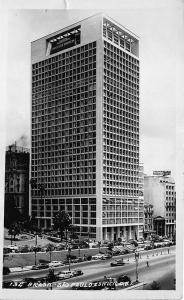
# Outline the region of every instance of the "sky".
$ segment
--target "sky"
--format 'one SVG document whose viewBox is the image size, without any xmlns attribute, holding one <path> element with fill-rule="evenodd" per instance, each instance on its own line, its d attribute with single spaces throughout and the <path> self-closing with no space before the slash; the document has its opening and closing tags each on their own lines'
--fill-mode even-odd
<svg viewBox="0 0 184 300">
<path fill-rule="evenodd" d="M 12 6 L 7 12 L 6 27 L 5 79 L 6 85 L 5 91 L 6 99 L 4 103 L 5 113 L 5 122 L 4 126 L 5 136 L 5 143 L 8 145 L 16 141 L 20 145 L 30 147 L 31 74 L 30 43 L 32 41 L 99 12 L 103 12 L 136 34 L 140 37 L 140 162 L 144 163 L 145 173 L 152 174 L 152 170 L 171 170 L 174 177 L 176 170 L 177 137 L 182 139 L 181 146 L 184 147 L 184 104 L 178 100 L 181 96 L 179 92 L 181 66 L 183 63 L 182 53 L 183 42 L 182 17 L 181 2 L 176 0 L 166 1 L 162 0 L 158 1 L 114 1 L 114 6 L 107 0 L 103 8 L 99 5 L 99 1 L 74 1 L 68 0 L 67 5 L 67 9 L 58 9 L 62 7 L 55 1 L 55 8 L 48 6 L 44 9 L 30 9 L 23 7 Z M 39 8 L 43 8 L 42 4 Z"/>
</svg>

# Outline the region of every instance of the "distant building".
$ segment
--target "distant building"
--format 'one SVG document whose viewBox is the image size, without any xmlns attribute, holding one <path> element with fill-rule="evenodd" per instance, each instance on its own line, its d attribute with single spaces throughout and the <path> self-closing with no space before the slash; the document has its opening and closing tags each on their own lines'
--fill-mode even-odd
<svg viewBox="0 0 184 300">
<path fill-rule="evenodd" d="M 144 238 L 150 237 L 149 236 L 153 233 L 154 233 L 153 221 L 153 217 L 154 209 L 152 204 L 149 204 L 145 203 L 144 206 Z"/>
<path fill-rule="evenodd" d="M 29 161 L 30 155 L 28 149 L 23 147 L 19 147 L 15 144 L 7 147 L 6 153 L 5 164 L 5 207 L 4 211 L 5 219 L 5 224 L 11 217 L 15 208 L 20 214 L 28 214 L 29 210 Z"/>
<path fill-rule="evenodd" d="M 158 235 L 165 235 L 172 238 L 175 234 L 176 218 L 176 201 L 175 184 L 174 180 L 171 176 L 171 171 L 154 171 L 152 176 L 144 176 L 144 190 L 145 202 L 149 204 L 153 205 L 154 213 L 154 219 L 153 221 L 154 229 Z"/>
</svg>

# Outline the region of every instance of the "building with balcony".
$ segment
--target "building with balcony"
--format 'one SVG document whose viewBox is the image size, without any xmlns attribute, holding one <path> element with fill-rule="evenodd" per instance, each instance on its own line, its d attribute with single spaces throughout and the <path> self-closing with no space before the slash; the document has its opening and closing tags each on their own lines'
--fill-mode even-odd
<svg viewBox="0 0 184 300">
<path fill-rule="evenodd" d="M 17 146 L 15 142 L 15 144 L 8 146 L 6 150 L 5 165 L 5 202 L 4 212 L 5 224 L 12 221 L 8 219 L 15 208 L 20 214 L 27 215 L 29 214 L 29 166 L 30 156 L 29 149 L 22 147 Z"/>
<path fill-rule="evenodd" d="M 33 42 L 31 46 L 32 68 L 32 115 L 31 178 L 38 184 L 44 184 L 45 190 L 43 197 L 38 196 L 40 191 L 36 188 L 31 190 L 31 212 L 36 215 L 38 226 L 44 228 L 52 227 L 54 216 L 59 209 L 64 210 L 70 214 L 74 225 L 78 225 L 78 234 L 98 240 L 112 240 L 122 237 L 128 239 L 142 236 L 144 211 L 143 197 L 139 189 L 139 37 L 109 17 L 99 14 L 78 22 Z"/>
<path fill-rule="evenodd" d="M 145 202 L 149 204 L 153 205 L 154 212 L 153 217 L 154 215 L 154 229 L 158 235 L 165 235 L 171 238 L 175 235 L 176 225 L 176 199 L 175 184 L 174 180 L 171 176 L 171 172 L 161 171 L 154 171 L 152 176 L 144 176 L 144 192 Z"/>
<path fill-rule="evenodd" d="M 145 203 L 144 206 L 144 238 L 150 237 L 152 233 L 156 232 L 154 230 L 153 221 L 154 209 L 152 204 L 149 204 Z"/>
</svg>

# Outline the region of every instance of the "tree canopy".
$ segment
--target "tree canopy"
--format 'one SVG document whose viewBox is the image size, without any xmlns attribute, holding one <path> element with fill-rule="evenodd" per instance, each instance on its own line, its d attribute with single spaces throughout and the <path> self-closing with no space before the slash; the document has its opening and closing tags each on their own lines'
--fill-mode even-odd
<svg viewBox="0 0 184 300">
<path fill-rule="evenodd" d="M 59 231 L 61 240 L 61 242 L 64 236 L 65 236 L 67 242 L 67 235 L 69 230 L 70 230 L 72 223 L 70 215 L 64 211 L 62 211 L 60 210 L 55 216 L 53 220 L 54 228 L 54 229 Z"/>
</svg>

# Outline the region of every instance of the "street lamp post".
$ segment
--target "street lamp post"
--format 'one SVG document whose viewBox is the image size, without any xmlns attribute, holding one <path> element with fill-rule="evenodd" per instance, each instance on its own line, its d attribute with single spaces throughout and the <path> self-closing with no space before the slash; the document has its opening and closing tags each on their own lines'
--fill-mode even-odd
<svg viewBox="0 0 184 300">
<path fill-rule="evenodd" d="M 70 270 L 70 260 L 71 248 L 69 244 L 68 249 L 68 253 L 69 267 L 69 272 Z"/>
<path fill-rule="evenodd" d="M 138 265 L 139 253 L 135 252 L 135 256 L 136 268 L 136 281 L 138 284 Z"/>
<path fill-rule="evenodd" d="M 80 244 L 78 247 L 79 253 L 79 258 L 80 256 Z"/>
<path fill-rule="evenodd" d="M 88 230 L 88 246 L 90 249 L 90 238 L 89 240 L 90 236 L 90 232 Z"/>
</svg>

